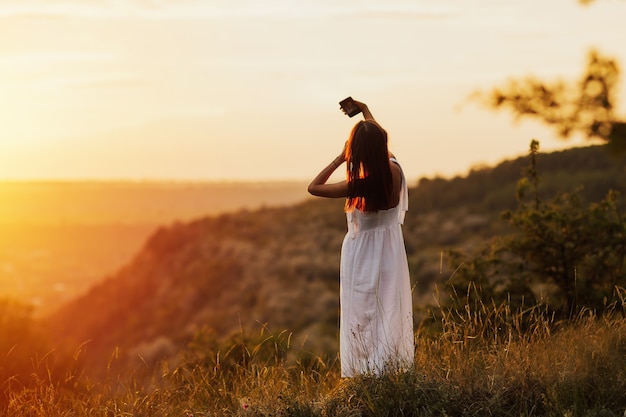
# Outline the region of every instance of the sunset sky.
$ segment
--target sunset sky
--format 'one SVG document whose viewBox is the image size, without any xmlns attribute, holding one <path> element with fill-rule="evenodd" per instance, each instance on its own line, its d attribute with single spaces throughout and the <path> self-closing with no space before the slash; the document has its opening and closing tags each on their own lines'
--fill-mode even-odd
<svg viewBox="0 0 626 417">
<path fill-rule="evenodd" d="M 349 95 L 368 103 L 373 113 L 389 132 L 391 146 L 411 180 L 424 176 L 465 174 L 473 165 L 491 164 L 526 153 L 530 139 L 537 138 L 545 151 L 587 143 L 579 139 L 561 141 L 547 127 L 535 122 L 516 123 L 511 113 L 491 111 L 466 98 L 474 91 L 502 85 L 508 79 L 535 75 L 546 80 L 577 80 L 584 69 L 588 52 L 594 47 L 626 66 L 626 0 L 598 0 L 587 7 L 571 0 L 63 0 L 0 0 L 0 179 L 146 179 L 209 180 L 307 180 L 339 153 L 354 122 L 339 112 L 337 102 Z M 618 113 L 624 114 L 624 83 L 622 79 Z"/>
</svg>

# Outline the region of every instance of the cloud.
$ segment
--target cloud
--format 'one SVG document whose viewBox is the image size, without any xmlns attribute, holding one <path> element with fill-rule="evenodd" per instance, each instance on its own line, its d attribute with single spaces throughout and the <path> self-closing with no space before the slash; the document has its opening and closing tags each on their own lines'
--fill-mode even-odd
<svg viewBox="0 0 626 417">
<path fill-rule="evenodd" d="M 25 17 L 29 16 L 52 17 L 67 17 L 71 16 L 86 17 L 97 17 L 102 16 L 102 12 L 107 9 L 105 1 L 67 1 L 25 0 L 8 0 L 0 4 L 0 17 L 4 18 L 11 17 Z"/>
<path fill-rule="evenodd" d="M 11 78 L 15 81 L 26 81 L 29 85 L 38 84 L 78 84 L 83 85 L 89 83 L 84 80 L 69 83 L 66 79 L 77 78 L 81 73 L 76 67 L 84 68 L 87 66 L 98 69 L 104 66 L 108 67 L 116 62 L 115 54 L 93 52 L 41 50 L 34 50 L 0 55 L 0 65 L 3 69 L 4 75 Z M 67 81 L 50 83 L 51 80 L 61 78 Z"/>
<path fill-rule="evenodd" d="M 396 0 L 381 2 L 377 0 L 316 0 L 199 0 L 128 0 L 122 2 L 107 0 L 8 0 L 0 3 L 0 17 L 36 16 L 45 17 L 75 17 L 101 19 L 123 19 L 130 18 L 163 20 L 182 19 L 245 18 L 311 18 L 357 16 L 388 16 L 420 18 L 447 17 L 459 13 L 459 8 L 450 3 L 419 4 L 414 1 Z"/>
<path fill-rule="evenodd" d="M 89 61 L 99 63 L 114 61 L 115 57 L 112 53 L 103 53 L 72 51 L 55 52 L 53 51 L 43 50 L 41 51 L 33 51 L 0 55 L 0 62 L 5 66 L 10 66 L 33 65 L 55 63 L 71 63 Z"/>
</svg>

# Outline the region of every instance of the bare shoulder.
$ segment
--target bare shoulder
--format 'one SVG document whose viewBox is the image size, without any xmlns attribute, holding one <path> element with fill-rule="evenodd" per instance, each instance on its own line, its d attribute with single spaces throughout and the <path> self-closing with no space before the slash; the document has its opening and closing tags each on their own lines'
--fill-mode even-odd
<svg viewBox="0 0 626 417">
<path fill-rule="evenodd" d="M 394 181 L 394 185 L 396 182 L 401 182 L 402 176 L 402 170 L 398 163 L 396 163 L 392 161 L 390 161 L 390 165 L 393 178 Z"/>
<path fill-rule="evenodd" d="M 397 163 L 391 162 L 390 164 L 393 182 L 393 191 L 394 201 L 392 201 L 392 206 L 397 205 L 399 201 L 399 197 L 402 186 L 402 169 Z"/>
</svg>

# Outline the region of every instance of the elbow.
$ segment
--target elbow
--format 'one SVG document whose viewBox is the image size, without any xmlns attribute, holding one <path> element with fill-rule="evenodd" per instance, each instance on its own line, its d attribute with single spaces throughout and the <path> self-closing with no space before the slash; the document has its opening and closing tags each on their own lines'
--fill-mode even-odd
<svg viewBox="0 0 626 417">
<path fill-rule="evenodd" d="M 314 196 L 319 197 L 327 197 L 324 184 L 320 184 L 315 182 L 312 182 L 308 187 L 307 189 L 308 193 Z"/>
</svg>

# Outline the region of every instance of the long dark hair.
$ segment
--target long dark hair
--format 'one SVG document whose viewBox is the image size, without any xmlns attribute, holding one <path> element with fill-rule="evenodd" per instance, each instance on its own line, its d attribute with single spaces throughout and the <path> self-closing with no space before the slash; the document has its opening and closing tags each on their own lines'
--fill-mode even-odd
<svg viewBox="0 0 626 417">
<path fill-rule="evenodd" d="M 346 211 L 357 209 L 362 211 L 373 212 L 388 208 L 392 197 L 393 183 L 387 143 L 387 133 L 382 127 L 372 120 L 365 120 L 357 123 L 354 127 L 349 138 L 346 150 L 348 193 L 346 204 Z"/>
</svg>

